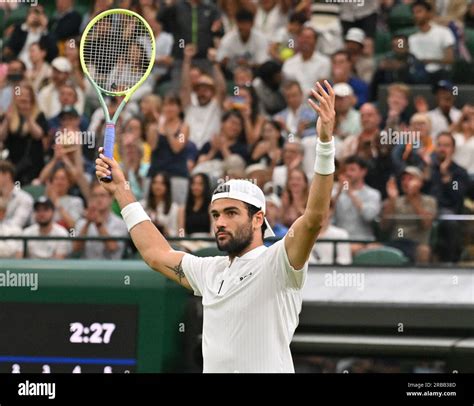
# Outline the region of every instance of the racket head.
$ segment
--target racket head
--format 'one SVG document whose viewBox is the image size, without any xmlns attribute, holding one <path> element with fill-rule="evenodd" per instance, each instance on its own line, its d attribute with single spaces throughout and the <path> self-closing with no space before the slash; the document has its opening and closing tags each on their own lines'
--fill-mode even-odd
<svg viewBox="0 0 474 406">
<path fill-rule="evenodd" d="M 135 12 L 124 9 L 112 9 L 103 12 L 92 19 L 86 27 L 81 37 L 80 48 L 80 61 L 82 69 L 94 87 L 103 94 L 110 96 L 125 96 L 126 101 L 133 93 L 148 77 L 153 67 L 155 59 L 155 40 L 153 31 L 145 19 Z"/>
</svg>

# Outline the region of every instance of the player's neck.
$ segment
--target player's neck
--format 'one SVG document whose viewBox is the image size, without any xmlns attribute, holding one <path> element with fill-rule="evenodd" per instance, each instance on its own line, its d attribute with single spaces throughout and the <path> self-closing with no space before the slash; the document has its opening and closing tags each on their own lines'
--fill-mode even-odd
<svg viewBox="0 0 474 406">
<path fill-rule="evenodd" d="M 229 254 L 229 258 L 231 262 L 232 263 L 235 258 L 244 256 L 245 254 L 253 250 L 254 249 L 259 247 L 263 245 L 263 242 L 261 238 L 257 240 L 253 240 L 245 249 L 238 253 Z"/>
</svg>

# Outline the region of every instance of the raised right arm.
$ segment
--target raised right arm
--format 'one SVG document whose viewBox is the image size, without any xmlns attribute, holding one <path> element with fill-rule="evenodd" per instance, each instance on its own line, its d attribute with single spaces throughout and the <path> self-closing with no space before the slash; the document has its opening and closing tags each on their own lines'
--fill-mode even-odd
<svg viewBox="0 0 474 406">
<path fill-rule="evenodd" d="M 151 268 L 188 289 L 192 289 L 182 269 L 182 259 L 185 254 L 185 252 L 175 251 L 151 221 L 144 220 L 133 227 L 130 231 L 131 238 L 144 260 Z M 133 194 L 127 184 L 123 173 L 116 161 L 101 155 L 96 161 L 96 174 L 98 178 L 106 177 L 109 166 L 113 177 L 113 181 L 109 183 L 102 183 L 105 189 L 112 193 L 117 201 L 122 210 L 129 205 L 137 202 Z"/>
</svg>

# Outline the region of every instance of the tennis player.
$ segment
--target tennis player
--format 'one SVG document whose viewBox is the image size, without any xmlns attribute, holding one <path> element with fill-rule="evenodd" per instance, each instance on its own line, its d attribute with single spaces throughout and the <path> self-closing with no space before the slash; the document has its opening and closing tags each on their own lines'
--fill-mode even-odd
<svg viewBox="0 0 474 406">
<path fill-rule="evenodd" d="M 335 166 L 334 159 L 334 141 L 332 137 L 335 120 L 334 102 L 335 96 L 332 87 L 325 80 L 325 89 L 318 82 L 312 92 L 318 103 L 309 100 L 310 105 L 318 113 L 317 132 L 319 136 L 316 149 L 315 175 L 312 181 L 308 200 L 304 214 L 296 220 L 285 237 L 268 248 L 263 245 L 263 236 L 270 236 L 274 234 L 265 218 L 265 197 L 260 188 L 248 180 L 231 180 L 218 186 L 213 195 L 210 209 L 216 241 L 219 249 L 228 253 L 228 257 L 210 257 L 202 258 L 174 250 L 153 224 L 128 187 L 123 173 L 115 161 L 107 158 L 101 153 L 96 162 L 96 174 L 99 179 L 112 174 L 112 182 L 103 184 L 104 188 L 115 196 L 121 208 L 121 213 L 135 244 L 143 258 L 150 267 L 202 297 L 203 309 L 203 323 L 202 348 L 205 372 L 294 372 L 290 343 L 298 323 L 302 302 L 302 290 L 307 272 L 307 262 L 329 207 Z"/>
</svg>

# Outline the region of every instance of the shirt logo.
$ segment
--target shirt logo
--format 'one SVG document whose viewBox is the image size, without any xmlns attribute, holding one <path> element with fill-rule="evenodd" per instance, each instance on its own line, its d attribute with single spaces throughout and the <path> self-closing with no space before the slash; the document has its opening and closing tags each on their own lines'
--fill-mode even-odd
<svg viewBox="0 0 474 406">
<path fill-rule="evenodd" d="M 249 276 L 253 275 L 252 274 L 252 272 L 251 272 L 248 274 L 240 277 L 240 281 L 242 281 Z"/>
</svg>

